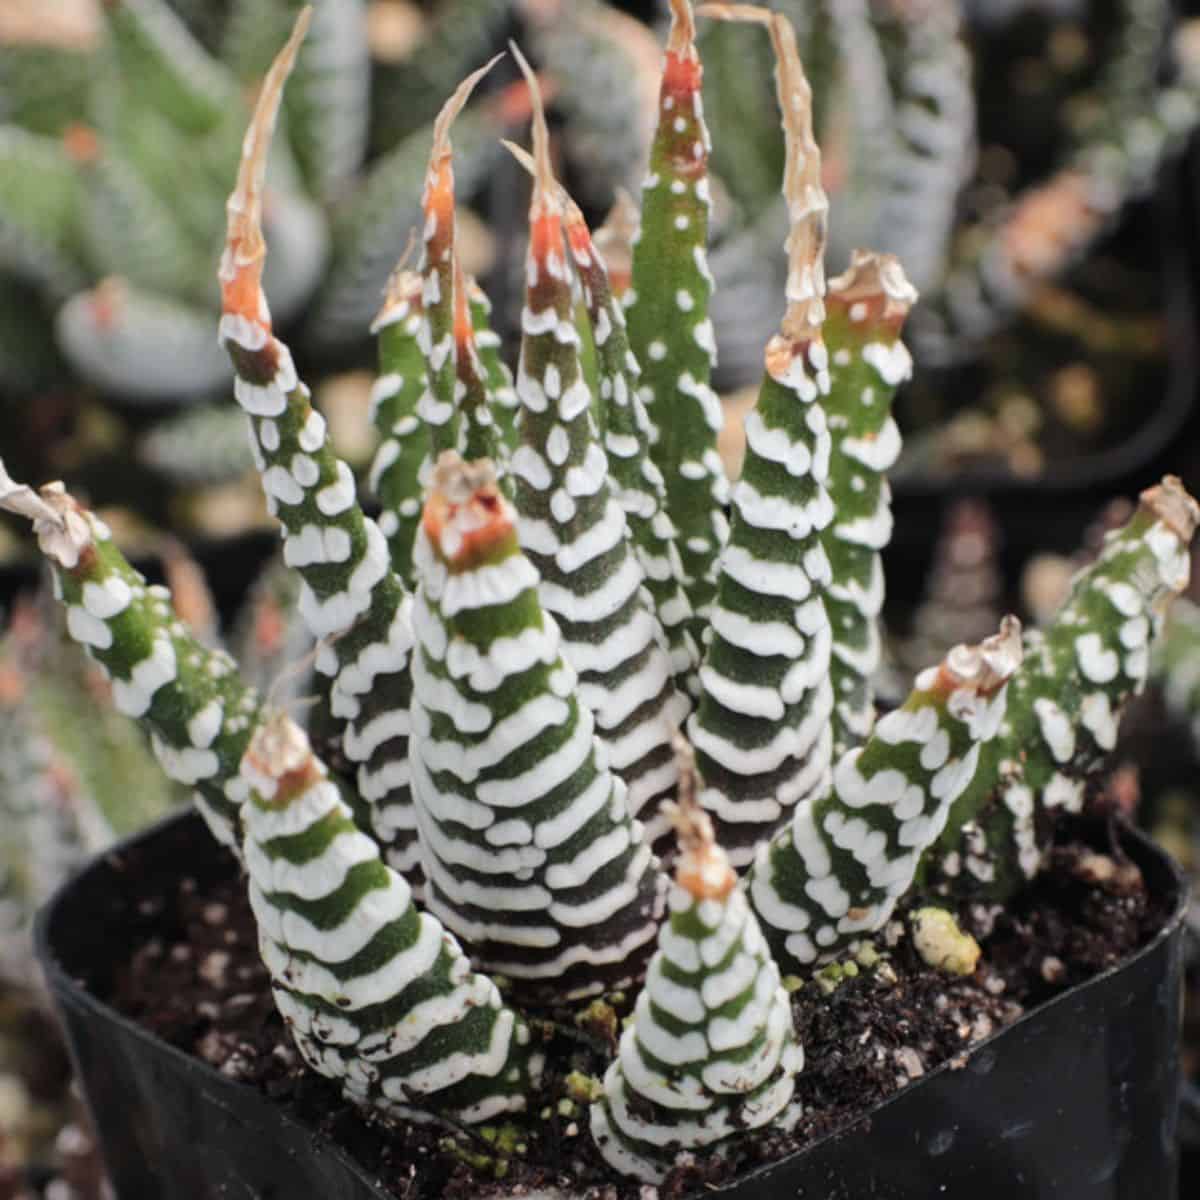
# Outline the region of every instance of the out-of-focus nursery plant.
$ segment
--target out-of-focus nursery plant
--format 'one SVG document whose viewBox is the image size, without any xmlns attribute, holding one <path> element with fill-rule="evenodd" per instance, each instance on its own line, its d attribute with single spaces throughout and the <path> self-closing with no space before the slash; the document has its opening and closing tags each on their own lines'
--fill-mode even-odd
<svg viewBox="0 0 1200 1200">
<path fill-rule="evenodd" d="M 782 978 L 811 976 L 922 903 L 922 950 L 937 964 L 974 961 L 956 919 L 970 903 L 1005 901 L 1039 872 L 1060 816 L 1082 810 L 1086 784 L 1103 768 L 1126 702 L 1146 681 L 1150 645 L 1169 599 L 1184 587 L 1198 507 L 1173 477 L 1146 491 L 1043 631 L 1022 632 L 1016 619 L 922 667 L 898 708 L 876 717 L 872 680 L 878 661 L 883 549 L 892 533 L 887 474 L 901 447 L 889 403 L 911 366 L 900 332 L 917 295 L 895 256 L 862 250 L 826 285 L 828 208 L 811 94 L 790 22 L 756 7 L 707 5 L 703 14 L 766 26 L 784 127 L 783 189 L 788 215 L 783 319 L 769 340 L 741 478 L 731 489 L 716 446 L 723 415 L 710 382 L 716 343 L 710 314 L 708 137 L 691 5 L 675 0 L 625 302 L 619 304 L 581 211 L 555 176 L 537 83 L 517 50 L 534 110 L 529 229 L 515 396 L 498 370 L 484 302 L 462 270 L 455 203 L 458 116 L 488 67 L 473 72 L 438 113 L 421 196 L 421 263 L 396 273 L 376 323 L 381 365 L 374 415 L 384 439 L 370 474 L 383 514 L 372 521 L 273 319 L 267 263 L 288 244 L 267 226 L 272 136 L 310 18 L 306 10 L 261 88 L 227 215 L 219 329 L 287 564 L 300 579 L 298 608 L 318 642 L 315 680 L 326 701 L 309 734 L 248 684 L 232 657 L 199 641 L 120 555 L 108 527 L 57 483 L 35 491 L 5 478 L 2 504 L 31 520 L 67 613 L 68 630 L 108 672 L 116 707 L 146 725 L 167 775 L 190 788 L 211 832 L 241 858 L 276 1002 L 305 1061 L 370 1111 L 491 1127 L 551 1102 L 538 1015 L 622 993 L 637 1001 L 603 1080 L 587 1081 L 591 1137 L 617 1173 L 658 1183 L 690 1154 L 733 1152 L 747 1132 L 796 1120 L 792 1094 L 803 1060 Z"/>
<path fill-rule="evenodd" d="M 235 405 L 226 403 L 233 371 L 210 331 L 219 300 L 210 265 L 221 243 L 221 200 L 235 166 L 252 95 L 301 6 L 296 0 L 238 0 L 205 6 L 160 0 L 75 0 L 51 20 L 37 3 L 18 0 L 0 28 L 0 388 L 8 399 L 9 457 L 80 478 L 91 491 L 151 510 L 122 491 L 132 426 L 138 460 L 164 485 L 202 498 L 169 497 L 176 525 L 217 531 L 254 521 L 222 487 L 253 469 Z M 298 66 L 269 172 L 263 219 L 276 248 L 267 280 L 276 322 L 301 334 L 308 364 L 320 378 L 352 361 L 419 211 L 417 198 L 434 116 L 445 93 L 518 20 L 539 60 L 555 62 L 551 80 L 564 121 L 563 151 L 600 192 L 632 183 L 648 145 L 653 109 L 653 37 L 641 24 L 598 3 L 534 5 L 456 0 L 425 20 L 409 5 L 410 21 L 398 36 L 364 0 L 321 0 Z M 458 130 L 460 187 L 488 207 L 487 182 L 503 155 L 497 136 L 528 112 L 521 84 L 513 92 L 500 87 L 464 115 Z M 467 268 L 488 266 L 491 236 L 477 220 L 463 238 Z M 611 95 L 602 129 L 580 98 L 592 86 Z"/>
<path fill-rule="evenodd" d="M 1025 476 L 1039 474 L 1051 454 L 1076 455 L 1119 442 L 1133 427 L 1125 396 L 1162 387 L 1164 285 L 1150 220 L 1138 227 L 1135 249 L 1112 238 L 1185 144 L 1200 117 L 1197 33 L 1194 23 L 1176 25 L 1170 0 L 1081 0 L 1080 4 L 961 4 L 956 0 L 779 0 L 798 27 L 813 81 L 818 132 L 826 151 L 826 184 L 832 196 L 831 263 L 840 268 L 855 245 L 867 244 L 898 254 L 922 296 L 908 329 L 922 376 L 903 402 L 908 427 L 934 430 L 913 443 L 902 467 L 905 479 L 984 458 Z M 715 275 L 734 284 L 716 298 L 724 387 L 741 381 L 759 338 L 778 318 L 757 281 L 779 270 L 771 255 L 787 217 L 771 186 L 779 159 L 764 112 L 765 71 L 742 68 L 762 53 L 745 31 L 714 27 L 701 37 L 710 80 L 708 114 L 715 132 L 714 171 L 731 201 L 713 257 Z"/>
</svg>

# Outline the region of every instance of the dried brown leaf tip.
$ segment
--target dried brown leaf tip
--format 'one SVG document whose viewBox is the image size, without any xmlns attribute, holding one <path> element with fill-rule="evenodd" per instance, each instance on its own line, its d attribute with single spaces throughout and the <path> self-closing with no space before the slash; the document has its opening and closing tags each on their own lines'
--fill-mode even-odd
<svg viewBox="0 0 1200 1200">
<path fill-rule="evenodd" d="M 586 266 L 592 259 L 596 249 L 583 212 L 561 184 L 556 184 L 556 195 L 561 211 L 567 241 L 578 262 Z M 531 176 L 535 176 L 537 167 L 534 157 L 526 150 L 513 142 L 502 139 L 502 143 Z"/>
<path fill-rule="evenodd" d="M 466 77 L 442 107 L 434 124 L 433 142 L 427 168 L 422 199 L 422 207 L 426 218 L 425 241 L 428 246 L 446 240 L 447 247 L 451 243 L 455 203 L 454 197 L 453 154 L 450 133 L 454 122 L 469 100 L 476 86 L 491 70 L 504 54 L 498 54 L 487 63 Z M 444 231 L 439 239 L 438 230 Z"/>
<path fill-rule="evenodd" d="M 438 457 L 423 515 L 424 530 L 435 550 L 452 569 L 463 570 L 476 566 L 505 541 L 512 540 L 515 548 L 514 513 L 499 491 L 494 464 L 486 458 L 467 463 L 456 451 L 445 451 Z"/>
<path fill-rule="evenodd" d="M 1187 491 L 1178 477 L 1169 474 L 1158 484 L 1143 491 L 1139 497 L 1142 507 L 1170 528 L 1185 545 L 1190 544 L 1200 520 L 1200 505 Z"/>
<path fill-rule="evenodd" d="M 243 756 L 242 770 L 264 801 L 282 807 L 325 777 L 325 771 L 313 753 L 306 734 L 287 713 L 280 711 L 271 715 L 257 728 Z"/>
<path fill-rule="evenodd" d="M 985 697 L 995 694 L 1012 676 L 1020 666 L 1023 659 L 1022 626 L 1016 617 L 1010 615 L 1003 618 L 999 631 L 976 645 L 961 644 L 951 649 L 937 671 L 936 680 L 931 689 L 947 696 L 964 689 Z"/>
<path fill-rule="evenodd" d="M 525 57 L 514 43 L 509 45 L 526 81 L 532 105 L 532 171 L 534 183 L 530 209 L 530 252 L 538 266 L 539 276 L 549 275 L 566 282 L 565 265 L 562 256 L 562 236 L 561 189 L 554 174 L 551 161 L 549 135 L 541 93 L 536 76 Z"/>
<path fill-rule="evenodd" d="M 411 228 L 403 253 L 388 278 L 384 293 L 384 301 L 370 328 L 371 334 L 377 334 L 383 327 L 403 319 L 412 313 L 420 311 L 422 280 L 420 273 L 409 268 L 417 243 L 417 229 Z"/>
<path fill-rule="evenodd" d="M 421 311 L 422 307 L 422 277 L 418 272 L 398 267 L 389 278 L 385 293 L 384 302 L 371 327 L 371 333 L 377 333 L 384 327 Z"/>
<path fill-rule="evenodd" d="M 697 900 L 724 900 L 737 886 L 737 876 L 724 851 L 716 842 L 712 820 L 697 800 L 698 782 L 694 751 L 683 735 L 677 733 L 672 743 L 679 769 L 679 781 L 675 801 L 663 804 L 663 811 L 669 818 L 676 832 L 679 850 L 675 874 L 676 882 Z"/>
<path fill-rule="evenodd" d="M 695 24 L 690 0 L 671 0 L 672 21 L 668 37 L 658 94 L 658 122 L 655 137 L 655 156 L 665 156 L 672 178 L 678 180 L 700 180 L 706 178 L 709 147 L 707 130 L 702 120 L 701 89 L 703 70 L 695 42 Z"/>
<path fill-rule="evenodd" d="M 690 0 L 670 0 L 671 22 L 666 49 L 666 60 L 663 82 L 663 94 L 682 95 L 694 95 L 699 91 L 701 83 L 701 65 L 696 43 L 696 31 L 694 17 Z"/>
<path fill-rule="evenodd" d="M 919 295 L 909 281 L 899 260 L 893 255 L 858 249 L 853 252 L 850 265 L 845 272 L 829 281 L 828 302 L 831 310 L 842 310 L 852 325 L 862 329 L 864 335 L 875 335 L 883 330 L 897 336 Z"/>
<path fill-rule="evenodd" d="M 312 9 L 309 5 L 299 13 L 289 39 L 276 57 L 265 77 L 242 145 L 242 157 L 235 187 L 227 202 L 227 238 L 218 273 L 221 286 L 223 312 L 256 322 L 269 329 L 270 319 L 261 285 L 266 249 L 262 228 L 263 193 L 269 152 L 286 81 L 293 68 L 312 16 Z"/>
<path fill-rule="evenodd" d="M 95 552 L 93 532 L 88 520 L 75 500 L 67 494 L 61 482 L 48 483 L 37 492 L 27 485 L 19 484 L 10 477 L 4 464 L 0 459 L 0 509 L 11 512 L 30 521 L 42 552 L 51 561 L 63 569 L 70 570 L 87 566 Z"/>
<path fill-rule="evenodd" d="M 785 162 L 783 190 L 789 213 L 789 231 L 785 244 L 788 261 L 788 274 L 785 292 L 787 307 L 781 328 L 783 339 L 796 346 L 820 342 L 826 290 L 824 258 L 827 239 L 829 202 L 822 183 L 820 150 L 814 135 L 812 93 L 801 62 L 794 29 L 785 16 L 761 7 L 737 4 L 704 4 L 697 11 L 701 16 L 765 25 L 770 35 L 776 59 L 776 84 L 785 141 Z M 776 361 L 773 374 L 783 365 Z"/>
</svg>

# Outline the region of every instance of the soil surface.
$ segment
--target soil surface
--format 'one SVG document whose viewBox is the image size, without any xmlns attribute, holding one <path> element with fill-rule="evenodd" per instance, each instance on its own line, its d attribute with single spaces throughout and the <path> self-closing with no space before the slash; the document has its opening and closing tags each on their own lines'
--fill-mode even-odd
<svg viewBox="0 0 1200 1200">
<path fill-rule="evenodd" d="M 225 1075 L 261 1089 L 296 1116 L 336 1141 L 403 1200 L 474 1200 L 558 1186 L 593 1200 L 646 1200 L 640 1186 L 618 1179 L 600 1160 L 587 1133 L 587 1110 L 566 1100 L 563 1079 L 575 1069 L 600 1077 L 610 1053 L 603 1028 L 580 1029 L 566 1013 L 545 1023 L 548 1067 L 544 1099 L 532 1109 L 537 1118 L 519 1132 L 525 1152 L 500 1159 L 492 1146 L 470 1132 L 383 1123 L 343 1102 L 335 1086 L 304 1068 L 272 1003 L 267 974 L 256 952 L 256 931 L 244 888 L 232 874 L 200 895 L 194 880 L 183 877 L 172 892 L 142 904 L 157 929 L 118 970 L 109 1002 L 167 1042 L 210 1063 Z M 1168 916 L 1149 899 L 1137 866 L 1103 848 L 1068 842 L 1057 847 L 1035 888 L 1002 911 L 972 914 L 985 953 L 970 977 L 953 977 L 928 968 L 915 953 L 901 920 L 894 921 L 873 944 L 880 958 L 837 984 L 810 981 L 793 994 L 795 1024 L 807 1058 L 795 1092 L 805 1114 L 792 1134 L 761 1133 L 742 1139 L 733 1151 L 678 1168 L 658 1190 L 661 1200 L 687 1196 L 843 1127 L 874 1104 L 1018 1017 L 1028 1008 L 1114 964 L 1150 939 Z"/>
</svg>

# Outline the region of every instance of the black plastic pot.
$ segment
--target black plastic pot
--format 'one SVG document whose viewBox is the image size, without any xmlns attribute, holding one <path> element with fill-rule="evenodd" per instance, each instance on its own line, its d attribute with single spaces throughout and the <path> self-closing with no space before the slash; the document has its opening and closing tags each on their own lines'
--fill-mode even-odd
<svg viewBox="0 0 1200 1200">
<path fill-rule="evenodd" d="M 813 1200 L 935 1200 L 939 1197 L 1165 1200 L 1176 1195 L 1184 888 L 1172 861 L 1137 832 L 1124 833 L 1124 846 L 1141 867 L 1154 894 L 1168 902 L 1172 916 L 1154 940 L 1122 965 L 1060 996 L 910 1086 L 836 1135 L 709 1194 L 731 1200 L 804 1197 Z M 97 859 L 51 901 L 38 920 L 35 945 L 66 1030 L 120 1200 L 188 1200 L 211 1197 L 312 1197 L 327 1200 L 377 1200 L 387 1194 L 366 1172 L 319 1132 L 283 1114 L 265 1096 L 154 1038 L 105 1004 L 117 966 L 156 923 L 145 901 L 188 872 L 201 888 L 235 870 L 232 859 L 215 845 L 194 813 L 170 819 Z"/>
</svg>

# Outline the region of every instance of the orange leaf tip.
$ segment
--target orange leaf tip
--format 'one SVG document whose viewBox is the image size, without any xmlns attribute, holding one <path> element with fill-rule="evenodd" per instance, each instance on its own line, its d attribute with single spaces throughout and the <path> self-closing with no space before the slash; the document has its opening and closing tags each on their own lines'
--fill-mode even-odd
<svg viewBox="0 0 1200 1200">
<path fill-rule="evenodd" d="M 423 515 L 423 527 L 426 535 L 442 559 L 454 570 L 464 570 L 476 565 L 508 539 L 515 539 L 514 513 L 498 489 L 494 465 L 488 458 L 467 462 L 455 451 L 445 451 L 438 457 Z"/>
<path fill-rule="evenodd" d="M 286 712 L 278 711 L 266 718 L 253 735 L 242 759 L 242 770 L 263 799 L 271 803 L 282 805 L 308 790 L 325 776 L 325 771 L 313 753 L 306 734 Z"/>
</svg>

